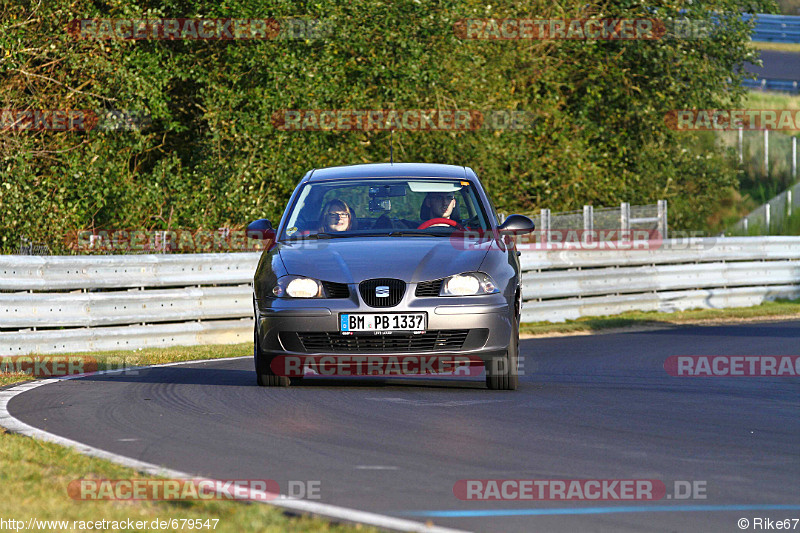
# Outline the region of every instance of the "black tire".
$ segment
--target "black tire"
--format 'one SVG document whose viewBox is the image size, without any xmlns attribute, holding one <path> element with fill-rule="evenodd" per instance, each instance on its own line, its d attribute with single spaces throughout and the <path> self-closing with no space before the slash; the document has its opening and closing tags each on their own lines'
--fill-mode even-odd
<svg viewBox="0 0 800 533">
<path fill-rule="evenodd" d="M 291 381 L 289 377 L 277 375 L 273 373 L 269 365 L 270 361 L 261 353 L 260 344 L 257 333 L 257 329 L 254 330 L 254 356 L 256 376 L 258 385 L 264 387 L 285 387 L 290 385 Z"/>
<path fill-rule="evenodd" d="M 487 388 L 493 390 L 516 390 L 518 386 L 519 330 L 516 320 L 514 320 L 512 333 L 507 352 L 505 356 L 497 357 L 492 360 L 487 362 L 485 366 Z"/>
</svg>

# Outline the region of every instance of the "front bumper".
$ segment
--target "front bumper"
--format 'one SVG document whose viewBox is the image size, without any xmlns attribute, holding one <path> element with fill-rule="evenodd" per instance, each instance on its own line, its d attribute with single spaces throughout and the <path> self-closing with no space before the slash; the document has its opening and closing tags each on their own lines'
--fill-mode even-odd
<svg viewBox="0 0 800 533">
<path fill-rule="evenodd" d="M 486 362 L 495 357 L 505 355 L 511 338 L 513 312 L 502 294 L 468 297 L 407 298 L 396 306 L 389 308 L 377 308 L 366 306 L 355 294 L 347 299 L 273 299 L 257 302 L 256 311 L 257 332 L 263 356 L 268 359 L 280 355 L 311 355 L 342 356 L 388 354 L 395 355 L 445 355 L 449 354 L 473 356 Z M 334 346 L 340 346 L 335 337 L 341 337 L 339 313 L 401 313 L 405 312 L 427 312 L 427 332 L 438 332 L 442 338 L 467 332 L 463 343 L 455 350 L 445 342 L 437 344 L 435 350 L 429 345 L 423 350 L 394 348 L 390 351 L 380 352 L 373 342 L 366 350 L 350 343 L 346 349 L 338 348 L 319 349 L 332 343 L 315 344 L 316 348 L 309 348 L 299 339 L 308 338 L 309 334 L 326 333 Z"/>
</svg>

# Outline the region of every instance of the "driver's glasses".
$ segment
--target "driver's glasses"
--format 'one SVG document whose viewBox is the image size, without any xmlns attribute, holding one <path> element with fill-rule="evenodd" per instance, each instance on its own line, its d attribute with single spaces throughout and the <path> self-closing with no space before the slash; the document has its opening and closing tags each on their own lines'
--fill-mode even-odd
<svg viewBox="0 0 800 533">
<path fill-rule="evenodd" d="M 328 212 L 327 215 L 328 219 L 335 221 L 340 220 L 344 220 L 349 219 L 350 215 L 346 212 Z"/>
</svg>

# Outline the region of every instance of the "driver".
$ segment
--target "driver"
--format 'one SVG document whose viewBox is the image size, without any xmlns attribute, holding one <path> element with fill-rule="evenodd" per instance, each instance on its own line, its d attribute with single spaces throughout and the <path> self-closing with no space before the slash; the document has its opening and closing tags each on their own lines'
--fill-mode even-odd
<svg viewBox="0 0 800 533">
<path fill-rule="evenodd" d="M 319 232 L 325 233 L 346 231 L 356 229 L 357 223 L 353 209 L 344 201 L 337 199 L 333 199 L 326 203 L 322 210 L 319 222 Z"/>
<path fill-rule="evenodd" d="M 437 218 L 444 218 L 449 219 L 454 211 L 456 202 L 454 193 L 428 193 L 423 202 L 420 211 L 420 217 L 422 221 Z"/>
</svg>

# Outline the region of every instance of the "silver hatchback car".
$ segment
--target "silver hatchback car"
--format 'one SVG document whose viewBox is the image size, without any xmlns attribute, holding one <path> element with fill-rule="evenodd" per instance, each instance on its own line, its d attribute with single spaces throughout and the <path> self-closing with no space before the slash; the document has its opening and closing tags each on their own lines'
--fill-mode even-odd
<svg viewBox="0 0 800 533">
<path fill-rule="evenodd" d="M 533 222 L 525 216 L 511 215 L 502 224 L 474 171 L 466 167 L 436 164 L 386 163 L 316 169 L 307 173 L 296 188 L 277 229 L 264 219 L 249 224 L 248 231 L 270 236 L 254 277 L 254 359 L 259 386 L 286 386 L 310 373 L 346 376 L 358 364 L 356 375 L 393 374 L 375 360 L 402 364 L 409 374 L 436 373 L 442 369 L 425 360 L 432 356 L 453 365 L 460 361 L 483 366 L 489 389 L 515 390 L 518 382 L 518 341 L 522 291 L 519 260 L 512 236 L 533 231 Z M 318 371 L 330 367 L 334 372 Z"/>
</svg>

